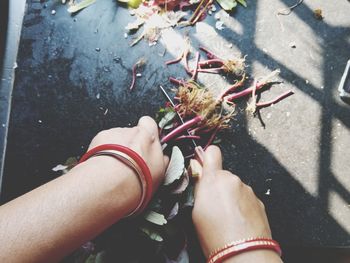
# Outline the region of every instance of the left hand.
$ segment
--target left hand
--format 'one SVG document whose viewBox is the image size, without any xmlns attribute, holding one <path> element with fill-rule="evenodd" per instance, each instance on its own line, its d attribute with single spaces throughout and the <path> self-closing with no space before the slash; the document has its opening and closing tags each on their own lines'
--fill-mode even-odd
<svg viewBox="0 0 350 263">
<path fill-rule="evenodd" d="M 99 145 L 106 144 L 119 144 L 127 147 L 138 153 L 146 162 L 151 172 L 153 180 L 153 189 L 155 190 L 163 179 L 168 162 L 168 157 L 164 155 L 160 144 L 157 124 L 151 117 L 145 116 L 140 118 L 137 126 L 128 128 L 114 128 L 102 131 L 97 134 L 90 143 L 89 150 Z"/>
</svg>

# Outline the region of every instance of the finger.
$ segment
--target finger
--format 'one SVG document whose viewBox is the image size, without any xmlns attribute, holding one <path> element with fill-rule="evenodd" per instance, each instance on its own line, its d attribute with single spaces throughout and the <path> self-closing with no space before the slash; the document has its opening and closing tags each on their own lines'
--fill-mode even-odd
<svg viewBox="0 0 350 263">
<path fill-rule="evenodd" d="M 220 148 L 216 146 L 209 146 L 206 150 L 204 155 L 203 170 L 203 177 L 210 175 L 215 175 L 217 170 L 222 170 L 222 156 Z"/>
<path fill-rule="evenodd" d="M 152 141 L 155 140 L 159 140 L 158 133 L 158 127 L 156 123 L 151 117 L 147 116 L 144 116 L 140 118 L 137 126 L 143 129 L 149 133 L 150 133 L 151 137 L 152 137 Z"/>
</svg>

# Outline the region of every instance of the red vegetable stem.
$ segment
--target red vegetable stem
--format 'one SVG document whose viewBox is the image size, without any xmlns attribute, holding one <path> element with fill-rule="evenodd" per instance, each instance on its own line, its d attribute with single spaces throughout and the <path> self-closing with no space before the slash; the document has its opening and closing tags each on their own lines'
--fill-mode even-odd
<svg viewBox="0 0 350 263">
<path fill-rule="evenodd" d="M 212 134 L 204 148 L 205 151 L 210 145 L 211 145 L 215 138 L 218 131 L 219 131 L 219 127 L 217 127 Z"/>
<path fill-rule="evenodd" d="M 196 16 L 194 19 L 191 19 L 191 25 L 194 25 L 199 19 L 206 10 L 210 4 L 211 4 L 213 0 L 208 0 L 208 1 L 202 9 Z"/>
<path fill-rule="evenodd" d="M 199 62 L 200 58 L 200 54 L 198 51 L 196 54 L 196 58 L 195 62 L 196 60 L 195 68 L 193 72 L 192 79 L 196 81 L 198 73 Z"/>
<path fill-rule="evenodd" d="M 170 60 L 164 63 L 167 65 L 175 64 L 180 62 L 183 57 L 183 54 L 180 54 L 182 55 L 177 58 L 172 60 Z"/>
<path fill-rule="evenodd" d="M 189 68 L 188 62 L 188 58 L 187 60 L 189 52 L 187 50 L 184 54 L 184 57 L 183 58 L 185 62 L 185 69 L 187 73 L 191 76 L 192 76 L 192 72 Z"/>
<path fill-rule="evenodd" d="M 254 87 L 250 87 L 240 92 L 234 93 L 223 98 L 226 99 L 224 100 L 230 101 L 243 97 L 249 95 L 253 92 Z M 256 85 L 256 90 L 258 90 L 264 87 L 267 83 L 260 83 Z"/>
<path fill-rule="evenodd" d="M 174 110 L 177 111 L 178 111 L 181 106 L 181 104 L 177 104 L 176 106 L 175 104 Z"/>
<path fill-rule="evenodd" d="M 179 80 L 173 77 L 169 77 L 169 81 L 174 84 L 181 85 L 183 85 L 184 81 L 183 80 Z"/>
<path fill-rule="evenodd" d="M 177 141 L 184 139 L 193 139 L 197 140 L 201 139 L 201 137 L 196 135 L 183 135 L 178 137 L 174 140 Z"/>
<path fill-rule="evenodd" d="M 200 67 L 207 66 L 213 66 L 211 65 L 215 64 L 213 65 L 220 64 L 222 67 L 224 63 L 221 59 L 215 58 L 217 59 L 211 59 L 203 61 L 202 60 L 199 64 Z"/>
<path fill-rule="evenodd" d="M 239 81 L 238 81 L 235 83 L 230 87 L 226 89 L 220 94 L 218 98 L 221 100 L 229 93 L 230 93 L 243 86 L 245 79 L 245 74 L 241 77 L 243 78 Z"/>
<path fill-rule="evenodd" d="M 270 101 L 258 103 L 255 105 L 259 108 L 261 108 L 271 106 L 273 104 L 275 104 L 284 99 L 294 94 L 295 93 L 291 90 L 288 91 L 280 95 L 274 99 Z"/>
<path fill-rule="evenodd" d="M 192 22 L 197 15 L 200 10 L 201 7 L 206 0 L 201 0 L 201 1 L 198 5 L 191 17 L 189 21 L 191 25 L 194 23 Z"/>
<path fill-rule="evenodd" d="M 201 116 L 197 116 L 192 119 L 184 123 L 173 130 L 161 139 L 161 144 L 167 143 L 167 142 L 181 133 L 192 127 L 203 120 L 203 117 Z"/>
<path fill-rule="evenodd" d="M 135 86 L 136 78 L 136 72 L 137 62 L 134 66 L 133 64 L 132 71 L 132 82 L 130 86 L 129 90 L 133 90 L 134 86 Z"/>
<path fill-rule="evenodd" d="M 221 59 L 212 52 L 205 48 L 201 46 L 201 47 L 198 48 L 203 51 L 204 51 L 209 59 Z"/>
<path fill-rule="evenodd" d="M 199 68 L 198 71 L 198 72 L 207 73 L 216 74 L 221 73 L 219 72 L 223 69 L 220 67 L 219 68 L 215 68 L 203 69 Z"/>
</svg>

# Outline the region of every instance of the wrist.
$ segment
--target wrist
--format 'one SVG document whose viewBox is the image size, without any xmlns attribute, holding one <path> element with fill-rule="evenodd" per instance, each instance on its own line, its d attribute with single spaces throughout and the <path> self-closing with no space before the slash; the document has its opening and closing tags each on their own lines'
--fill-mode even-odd
<svg viewBox="0 0 350 263">
<path fill-rule="evenodd" d="M 267 263 L 282 263 L 282 261 L 280 257 L 276 252 L 264 249 L 260 249 L 262 250 L 249 251 L 236 255 L 221 262 L 224 263 L 248 263 L 252 262 Z"/>
<path fill-rule="evenodd" d="M 267 262 L 281 262 L 279 258 L 282 253 L 280 246 L 276 241 L 270 238 L 258 237 L 254 238 L 249 238 L 241 240 L 234 241 L 229 243 L 222 247 L 213 251 L 209 256 L 207 262 L 210 263 L 218 263 L 227 262 L 231 263 L 250 262 L 257 262 L 257 261 L 262 263 Z"/>
<path fill-rule="evenodd" d="M 89 174 L 92 174 L 99 177 L 101 183 L 105 184 L 105 197 L 109 204 L 122 213 L 122 216 L 125 216 L 135 209 L 137 206 L 141 197 L 141 189 L 139 180 L 133 169 L 120 161 L 110 156 L 95 156 L 78 165 Z"/>
</svg>

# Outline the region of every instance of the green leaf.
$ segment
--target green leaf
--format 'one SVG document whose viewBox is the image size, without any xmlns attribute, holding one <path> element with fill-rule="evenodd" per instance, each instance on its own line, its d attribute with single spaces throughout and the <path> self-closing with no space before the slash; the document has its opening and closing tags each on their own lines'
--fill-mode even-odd
<svg viewBox="0 0 350 263">
<path fill-rule="evenodd" d="M 135 9 L 139 7 L 139 6 L 142 2 L 142 0 L 129 0 L 128 2 L 128 6 Z"/>
<path fill-rule="evenodd" d="M 69 13 L 75 13 L 93 4 L 97 0 L 84 0 L 82 1 L 77 4 L 75 4 L 69 7 L 68 10 Z"/>
<path fill-rule="evenodd" d="M 227 11 L 231 11 L 233 8 L 237 6 L 237 4 L 236 0 L 217 0 L 217 1 L 223 9 Z"/>
<path fill-rule="evenodd" d="M 174 146 L 172 150 L 171 158 L 167 169 L 165 175 L 164 185 L 169 185 L 173 183 L 173 182 L 181 177 L 184 172 L 185 168 L 184 158 L 182 153 L 180 149 L 176 146 Z"/>
<path fill-rule="evenodd" d="M 95 263 L 96 257 L 96 255 L 94 254 L 90 255 L 85 261 L 85 263 Z"/>
<path fill-rule="evenodd" d="M 167 220 L 165 219 L 164 215 L 158 213 L 153 211 L 148 211 L 144 216 L 145 219 L 150 222 L 157 225 L 163 225 L 167 224 Z"/>
<path fill-rule="evenodd" d="M 144 233 L 151 239 L 158 242 L 162 242 L 163 240 L 162 236 L 156 231 L 149 229 L 151 228 L 145 227 L 140 227 L 140 230 Z"/>
<path fill-rule="evenodd" d="M 245 7 L 247 7 L 247 4 L 245 0 L 236 0 L 236 1 Z"/>
<path fill-rule="evenodd" d="M 177 187 L 170 192 L 173 194 L 182 194 L 187 188 L 189 184 L 189 176 L 186 169 L 185 169 L 181 178 L 176 186 Z"/>
<path fill-rule="evenodd" d="M 99 252 L 96 256 L 95 263 L 104 263 L 108 262 L 107 260 L 107 256 L 105 251 L 103 251 Z"/>
<path fill-rule="evenodd" d="M 172 219 L 178 214 L 179 210 L 179 204 L 177 201 L 171 210 L 167 218 L 167 220 L 171 220 Z"/>
<path fill-rule="evenodd" d="M 162 129 L 174 119 L 176 115 L 176 112 L 172 111 L 171 111 L 167 113 L 166 113 L 164 117 L 160 120 L 159 125 L 160 128 Z"/>
</svg>

